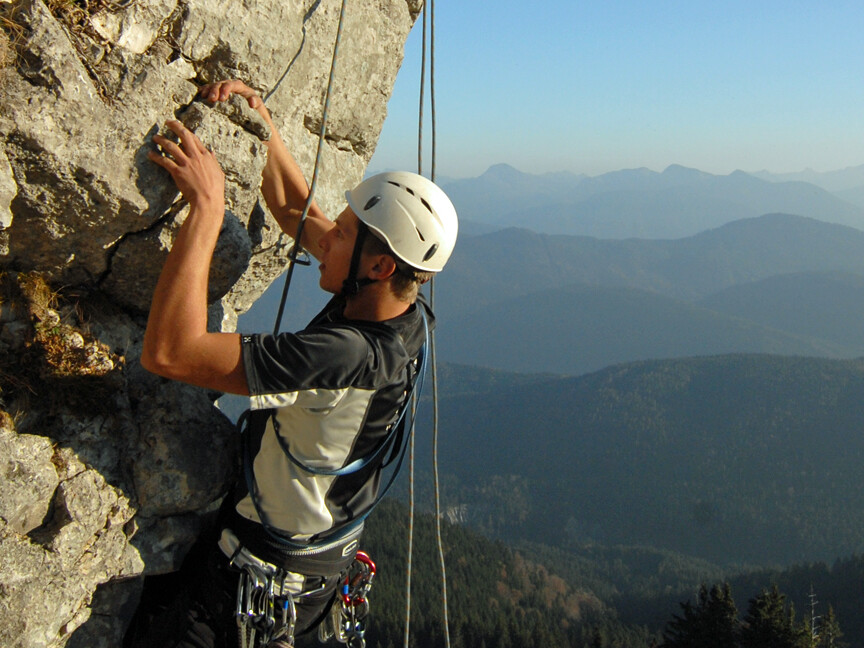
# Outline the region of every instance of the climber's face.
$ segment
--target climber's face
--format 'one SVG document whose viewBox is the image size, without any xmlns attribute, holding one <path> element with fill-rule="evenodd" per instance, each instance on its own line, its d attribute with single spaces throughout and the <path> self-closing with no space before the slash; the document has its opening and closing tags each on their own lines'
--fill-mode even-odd
<svg viewBox="0 0 864 648">
<path fill-rule="evenodd" d="M 336 294 L 341 293 L 343 282 L 347 279 L 350 268 L 350 263 L 359 229 L 359 220 L 350 207 L 346 207 L 334 223 L 332 228 L 319 238 L 319 245 L 321 252 L 319 269 L 320 273 L 319 285 L 323 290 Z"/>
</svg>

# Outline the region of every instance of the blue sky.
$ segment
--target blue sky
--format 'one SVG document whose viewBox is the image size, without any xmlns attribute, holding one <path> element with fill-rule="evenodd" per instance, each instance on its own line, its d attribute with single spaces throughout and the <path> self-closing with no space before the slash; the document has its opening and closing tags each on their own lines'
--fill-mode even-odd
<svg viewBox="0 0 864 648">
<path fill-rule="evenodd" d="M 535 3 L 524 0 L 436 0 L 436 94 L 439 176 L 469 177 L 479 175 L 492 164 L 504 162 L 530 173 L 565 170 L 592 175 L 623 168 L 647 167 L 659 171 L 674 163 L 724 175 L 735 170 L 789 172 L 812 168 L 820 172 L 864 164 L 864 5 L 846 0 L 819 3 L 807 1 L 664 2 L 547 0 Z M 388 108 L 388 116 L 370 170 L 401 168 L 416 170 L 420 37 L 419 19 L 406 45 L 406 57 Z M 424 151 L 431 147 L 427 123 Z"/>
</svg>

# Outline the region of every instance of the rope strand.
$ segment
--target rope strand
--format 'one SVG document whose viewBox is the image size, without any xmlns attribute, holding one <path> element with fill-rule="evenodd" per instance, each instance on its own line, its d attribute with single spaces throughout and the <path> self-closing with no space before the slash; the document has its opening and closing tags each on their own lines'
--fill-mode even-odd
<svg viewBox="0 0 864 648">
<path fill-rule="evenodd" d="M 426 55 L 429 50 L 430 81 L 431 133 L 432 150 L 431 155 L 431 181 L 436 181 L 437 150 L 434 75 L 434 0 L 427 0 L 423 7 L 421 61 L 418 119 L 418 154 L 417 173 L 423 175 L 423 137 L 425 94 Z M 436 539 L 442 578 L 443 630 L 446 648 L 450 647 L 449 620 L 445 561 L 441 523 L 442 519 L 438 462 L 438 443 L 439 435 L 437 361 L 434 329 L 430 334 L 429 348 L 432 371 L 433 431 L 433 474 L 435 505 Z M 409 488 L 409 543 L 404 648 L 408 648 L 410 631 L 410 604 L 411 568 L 413 544 L 413 530 L 415 510 L 414 495 L 414 468 L 412 451 Z M 430 306 L 434 313 L 435 303 L 435 281 L 434 276 L 430 283 Z M 429 34 L 429 44 L 427 48 L 427 30 Z M 427 7 L 428 9 L 428 28 L 427 25 Z"/>
<path fill-rule="evenodd" d="M 327 87 L 325 97 L 315 162 L 313 170 L 313 176 L 306 202 L 299 221 L 293 247 L 289 255 L 289 264 L 286 274 L 286 278 L 274 328 L 274 335 L 278 334 L 280 328 L 289 289 L 298 254 L 300 253 L 303 229 L 315 194 L 323 153 L 327 123 L 338 55 L 342 34 L 347 0 L 342 0 Z M 304 21 L 304 36 L 305 34 L 305 19 Z"/>
<path fill-rule="evenodd" d="M 414 460 L 415 452 L 415 439 L 412 428 L 409 440 L 409 505 L 408 538 L 406 573 L 406 602 L 405 625 L 403 645 L 408 648 L 410 632 L 411 602 L 412 560 L 413 550 L 414 522 L 414 517 L 413 513 L 415 500 L 414 481 L 414 476 L 415 464 Z M 418 404 L 416 395 L 412 402 L 412 412 L 416 414 L 416 408 Z"/>
<path fill-rule="evenodd" d="M 409 502 L 408 523 L 409 531 L 406 573 L 406 601 L 405 624 L 403 640 L 403 648 L 409 648 L 411 613 L 411 589 L 413 550 L 413 534 L 415 513 L 414 482 L 415 476 L 414 453 L 414 440 L 412 435 L 409 467 Z M 425 2 L 422 13 L 422 25 L 421 64 L 418 115 L 417 168 L 417 173 L 422 175 L 422 157 L 423 117 L 426 59 L 426 36 L 427 32 L 426 7 Z"/>
<path fill-rule="evenodd" d="M 430 357 L 432 369 L 433 431 L 433 476 L 435 495 L 436 534 L 442 581 L 443 628 L 446 648 L 450 647 L 449 621 L 446 570 L 443 540 L 441 526 L 442 515 L 441 506 L 438 455 L 439 425 L 437 357 L 434 328 L 430 340 Z M 435 183 L 437 160 L 437 133 L 435 91 L 435 16 L 434 0 L 428 0 L 430 13 L 430 92 L 432 153 L 431 160 L 431 180 Z M 430 305 L 434 313 L 435 303 L 435 281 L 433 276 L 430 286 Z"/>
</svg>

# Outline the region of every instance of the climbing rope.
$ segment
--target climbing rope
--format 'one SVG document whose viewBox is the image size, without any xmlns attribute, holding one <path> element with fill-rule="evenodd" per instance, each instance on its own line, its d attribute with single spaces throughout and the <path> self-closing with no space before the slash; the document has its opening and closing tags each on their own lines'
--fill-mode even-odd
<svg viewBox="0 0 864 648">
<path fill-rule="evenodd" d="M 301 30 L 302 35 L 301 42 L 297 51 L 290 61 L 272 89 L 263 97 L 262 101 L 266 103 L 273 94 L 277 91 L 298 58 L 302 52 L 305 45 L 307 32 L 306 29 L 306 23 L 317 10 L 322 0 L 315 0 L 305 15 L 302 21 Z"/>
<path fill-rule="evenodd" d="M 414 524 L 414 513 L 415 495 L 414 488 L 415 466 L 414 458 L 415 444 L 414 430 L 412 428 L 409 433 L 409 484 L 408 488 L 409 506 L 408 535 L 408 541 L 406 567 L 406 600 L 405 627 L 403 641 L 403 645 L 407 648 L 409 643 L 411 608 L 411 585 L 413 546 Z M 412 414 L 416 414 L 417 400 L 413 398 L 412 403 Z"/>
<path fill-rule="evenodd" d="M 443 627 L 446 648 L 450 646 L 446 569 L 441 524 L 442 517 L 441 506 L 438 455 L 439 425 L 437 368 L 437 359 L 434 330 L 429 344 L 429 352 L 432 369 L 433 432 L 433 476 L 435 495 L 435 504 L 436 536 L 442 580 L 442 593 Z M 435 90 L 435 13 L 434 0 L 428 0 L 430 11 L 430 93 L 432 153 L 431 158 L 431 181 L 436 182 L 437 140 Z M 435 281 L 434 276 L 430 282 L 430 306 L 434 313 L 435 305 Z"/>
<path fill-rule="evenodd" d="M 274 328 L 274 335 L 278 335 L 294 269 L 298 261 L 298 256 L 301 252 L 302 234 L 311 205 L 313 201 L 318 179 L 325 139 L 327 123 L 338 55 L 342 34 L 347 0 L 342 0 L 332 58 L 329 77 L 325 97 L 312 180 L 310 184 L 308 196 L 298 224 L 293 246 L 289 254 L 289 264 L 286 273 L 286 277 Z M 305 22 L 319 3 L 317 1 L 304 18 L 303 32 L 305 41 Z M 293 64 L 302 49 L 303 41 L 301 46 L 288 68 Z"/>
<path fill-rule="evenodd" d="M 408 540 L 406 564 L 406 590 L 405 599 L 406 603 L 403 648 L 409 648 L 411 613 L 411 597 L 413 550 L 413 539 L 415 512 L 415 487 L 414 436 L 412 431 L 410 444 L 409 465 Z M 419 95 L 418 119 L 417 160 L 417 173 L 422 176 L 423 156 L 423 119 L 425 99 L 425 86 L 427 19 L 426 3 L 424 2 L 422 17 L 421 65 Z M 412 401 L 412 407 L 416 408 L 420 404 Z"/>
<path fill-rule="evenodd" d="M 426 58 L 427 48 L 429 53 L 430 68 L 431 148 L 431 180 L 435 183 L 437 153 L 434 72 L 434 0 L 428 0 L 424 3 L 422 19 L 421 71 L 420 78 L 418 132 L 418 174 L 422 175 L 423 165 L 423 135 L 425 92 Z M 442 580 L 443 630 L 446 648 L 450 646 L 449 624 L 446 571 L 441 525 L 441 510 L 440 487 L 438 464 L 438 437 L 439 439 L 437 360 L 435 349 L 435 334 L 433 329 L 429 339 L 429 348 L 432 371 L 433 430 L 433 475 L 435 503 L 436 537 Z M 404 648 L 409 647 L 411 607 L 411 586 L 414 520 L 415 512 L 414 487 L 414 438 L 412 433 L 409 460 L 409 506 L 408 551 L 406 573 L 406 612 L 405 617 Z M 435 311 L 435 281 L 434 275 L 430 282 L 430 307 Z M 429 43 L 427 47 L 427 30 L 429 34 Z M 427 6 L 429 16 L 427 29 Z"/>
</svg>

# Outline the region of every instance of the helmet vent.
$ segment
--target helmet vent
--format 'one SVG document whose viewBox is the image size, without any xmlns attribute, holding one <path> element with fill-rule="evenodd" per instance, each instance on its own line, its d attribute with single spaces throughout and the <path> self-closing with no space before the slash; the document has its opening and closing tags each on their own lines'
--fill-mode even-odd
<svg viewBox="0 0 864 648">
<path fill-rule="evenodd" d="M 367 211 L 376 205 L 381 199 L 381 195 L 373 195 L 367 202 L 364 207 L 364 211 Z"/>
<path fill-rule="evenodd" d="M 438 249 L 439 245 L 436 243 L 431 246 L 423 258 L 423 261 L 427 261 L 435 254 Z"/>
<path fill-rule="evenodd" d="M 430 213 L 434 215 L 434 212 L 431 206 L 426 199 L 419 195 L 411 188 L 407 186 L 404 186 L 392 180 L 387 180 L 388 184 L 401 188 L 411 195 L 416 197 Z"/>
<path fill-rule="evenodd" d="M 419 229 L 415 227 L 415 229 L 421 241 L 425 241 L 425 238 L 422 233 Z"/>
</svg>

